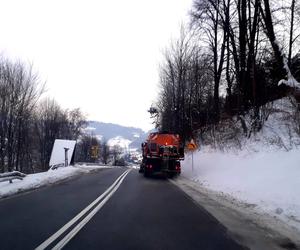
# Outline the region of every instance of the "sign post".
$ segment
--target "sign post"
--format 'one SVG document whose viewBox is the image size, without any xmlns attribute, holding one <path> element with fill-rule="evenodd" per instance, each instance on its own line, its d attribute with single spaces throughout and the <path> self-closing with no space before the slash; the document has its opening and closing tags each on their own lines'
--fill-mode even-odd
<svg viewBox="0 0 300 250">
<path fill-rule="evenodd" d="M 187 146 L 188 150 L 192 151 L 192 173 L 194 170 L 194 166 L 193 153 L 197 148 L 197 146 L 193 139 L 192 138 L 190 142 Z"/>
<path fill-rule="evenodd" d="M 64 146 L 65 154 L 65 167 L 69 166 L 68 165 L 68 152 L 69 148 L 65 147 Z"/>
<path fill-rule="evenodd" d="M 192 151 L 192 173 L 194 170 L 194 166 L 193 153 L 195 151 Z"/>
</svg>

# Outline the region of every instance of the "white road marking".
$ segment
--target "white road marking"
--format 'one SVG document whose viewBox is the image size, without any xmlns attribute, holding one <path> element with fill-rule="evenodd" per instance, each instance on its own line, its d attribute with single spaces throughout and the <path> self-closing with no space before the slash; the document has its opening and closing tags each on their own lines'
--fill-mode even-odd
<svg viewBox="0 0 300 250">
<path fill-rule="evenodd" d="M 126 176 L 130 171 L 130 169 L 122 178 L 120 181 L 114 188 L 98 205 L 74 228 L 58 243 L 51 249 L 54 250 L 59 250 L 63 248 L 81 229 L 81 228 L 85 226 L 89 221 L 103 206 L 117 190 L 125 178 Z"/>
<path fill-rule="evenodd" d="M 89 205 L 78 214 L 60 229 L 41 244 L 34 250 L 42 250 L 46 248 L 47 247 L 59 237 L 75 223 L 83 216 L 94 206 L 102 199 L 103 199 L 103 200 L 96 208 L 91 211 L 91 213 L 102 204 L 102 205 L 97 211 L 105 204 L 105 202 L 103 203 L 104 200 L 106 201 L 110 198 L 112 194 L 110 192 L 114 193 L 116 190 L 116 186 L 118 188 L 126 176 L 131 170 L 126 170 L 125 172 L 121 174 L 113 184 L 101 195 Z M 122 180 L 121 181 L 121 182 L 118 181 Z M 102 198 L 106 197 L 105 198 L 105 199 Z"/>
</svg>

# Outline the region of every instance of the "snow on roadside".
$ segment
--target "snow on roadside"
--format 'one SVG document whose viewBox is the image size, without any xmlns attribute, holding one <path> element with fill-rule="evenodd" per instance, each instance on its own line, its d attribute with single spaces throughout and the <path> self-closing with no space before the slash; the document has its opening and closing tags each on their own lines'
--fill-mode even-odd
<svg viewBox="0 0 300 250">
<path fill-rule="evenodd" d="M 250 205 L 255 213 L 262 214 L 266 214 L 277 218 L 300 231 L 300 148 L 299 125 L 297 115 L 296 101 L 292 98 L 284 98 L 267 104 L 265 108 L 269 114 L 266 118 L 263 128 L 256 134 L 252 134 L 249 139 L 240 135 L 238 147 L 234 147 L 234 142 L 225 146 L 224 151 L 201 145 L 200 151 L 194 152 L 194 169 L 192 169 L 192 162 L 191 155 L 186 154 L 186 158 L 182 165 L 182 175 L 206 188 Z M 244 117 L 246 123 L 249 128 L 251 127 L 251 120 L 249 115 Z"/>
<path fill-rule="evenodd" d="M 186 155 L 186 159 L 182 164 L 182 175 L 187 178 L 196 182 L 208 189 L 222 193 L 240 201 L 249 204 L 257 212 L 261 214 L 266 213 L 283 221 L 300 230 L 300 149 L 294 149 L 289 151 L 275 150 L 269 150 L 265 151 L 262 149 L 257 152 L 251 152 L 244 150 L 237 152 L 222 152 L 206 148 L 194 153 L 194 166 L 192 170 L 192 159 L 191 154 Z"/>
<path fill-rule="evenodd" d="M 51 184 L 53 184 L 69 178 L 79 174 L 87 173 L 98 169 L 105 168 L 112 168 L 107 166 L 98 166 L 78 165 L 74 165 L 76 166 L 71 166 L 59 168 L 55 170 L 51 170 L 44 172 L 34 174 L 30 174 L 26 176 L 23 180 L 13 180 L 13 183 L 5 182 L 0 182 L 0 198 L 7 197 L 21 192 L 28 191 L 34 189 Z"/>
</svg>

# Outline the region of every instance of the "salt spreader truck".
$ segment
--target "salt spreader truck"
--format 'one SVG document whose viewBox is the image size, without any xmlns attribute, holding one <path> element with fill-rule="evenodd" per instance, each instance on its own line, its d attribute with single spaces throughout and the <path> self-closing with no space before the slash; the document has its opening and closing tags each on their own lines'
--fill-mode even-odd
<svg viewBox="0 0 300 250">
<path fill-rule="evenodd" d="M 184 148 L 179 135 L 166 132 L 156 132 L 154 133 L 150 133 L 146 141 L 142 145 L 142 153 L 143 157 L 139 172 L 144 173 L 144 176 L 149 176 L 153 174 L 158 172 L 167 174 L 170 178 L 181 173 L 180 160 L 184 160 Z"/>
</svg>

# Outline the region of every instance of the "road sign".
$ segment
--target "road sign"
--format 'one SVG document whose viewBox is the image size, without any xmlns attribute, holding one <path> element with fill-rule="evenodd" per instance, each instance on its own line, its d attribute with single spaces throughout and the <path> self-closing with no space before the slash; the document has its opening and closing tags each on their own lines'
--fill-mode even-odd
<svg viewBox="0 0 300 250">
<path fill-rule="evenodd" d="M 193 139 L 192 138 L 190 142 L 187 146 L 187 148 L 190 150 L 196 150 L 197 148 L 197 146 Z"/>
<path fill-rule="evenodd" d="M 192 151 L 192 172 L 194 169 L 194 163 L 193 154 L 194 150 L 198 149 L 197 148 L 197 145 L 192 138 L 190 142 L 187 146 L 188 150 Z"/>
<path fill-rule="evenodd" d="M 92 146 L 91 149 L 91 158 L 97 159 L 99 155 L 99 146 Z"/>
</svg>

